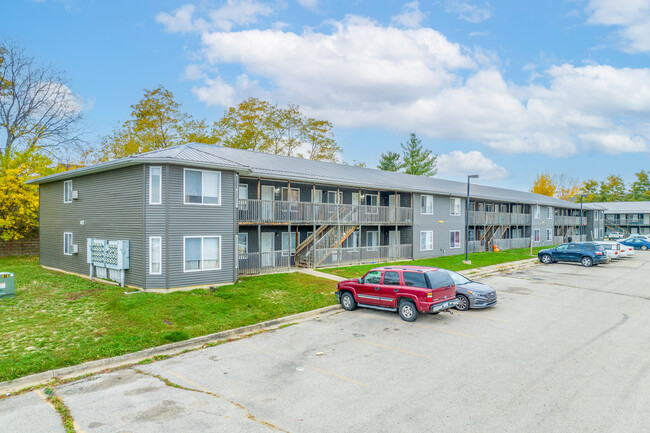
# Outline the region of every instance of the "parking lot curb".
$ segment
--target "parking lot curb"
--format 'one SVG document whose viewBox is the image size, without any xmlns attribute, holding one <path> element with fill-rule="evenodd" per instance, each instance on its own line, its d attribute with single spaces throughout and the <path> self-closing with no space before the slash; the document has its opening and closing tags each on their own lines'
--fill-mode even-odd
<svg viewBox="0 0 650 433">
<path fill-rule="evenodd" d="M 189 350 L 201 349 L 207 344 L 214 343 L 236 337 L 242 337 L 259 332 L 272 330 L 288 324 L 299 323 L 322 316 L 336 313 L 343 308 L 337 304 L 317 309 L 255 324 L 198 337 L 183 341 L 163 345 L 120 356 L 91 361 L 76 365 L 47 371 L 0 383 L 0 395 L 17 392 L 26 388 L 42 385 L 54 379 L 64 380 L 111 369 L 133 365 L 144 360 L 159 356 L 173 356 Z"/>
<path fill-rule="evenodd" d="M 532 258 L 512 262 L 508 262 L 500 264 L 460 271 L 459 273 L 471 279 L 475 280 L 495 275 L 504 272 L 525 269 L 539 264 L 538 258 Z"/>
</svg>

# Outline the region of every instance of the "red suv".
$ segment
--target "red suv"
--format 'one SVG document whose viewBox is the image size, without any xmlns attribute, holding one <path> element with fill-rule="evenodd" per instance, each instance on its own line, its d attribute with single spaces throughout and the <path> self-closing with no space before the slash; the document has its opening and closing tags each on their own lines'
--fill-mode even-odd
<svg viewBox="0 0 650 433">
<path fill-rule="evenodd" d="M 343 281 L 337 284 L 337 298 L 345 310 L 353 310 L 358 306 L 390 311 L 398 311 L 403 320 L 411 322 L 416 320 L 419 313 L 437 313 L 451 309 L 458 304 L 455 285 L 448 272 L 431 267 L 409 266 L 388 266 L 372 269 L 362 278 Z"/>
</svg>

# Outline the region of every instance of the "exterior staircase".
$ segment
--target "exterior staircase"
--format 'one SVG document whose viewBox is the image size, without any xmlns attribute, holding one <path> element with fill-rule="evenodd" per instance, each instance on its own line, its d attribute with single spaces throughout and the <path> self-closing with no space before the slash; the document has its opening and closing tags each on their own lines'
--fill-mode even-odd
<svg viewBox="0 0 650 433">
<path fill-rule="evenodd" d="M 295 262 L 296 266 L 305 268 L 318 267 L 331 255 L 335 252 L 342 243 L 358 229 L 358 225 L 323 225 L 318 228 L 315 233 L 311 235 L 304 241 L 296 247 L 295 256 Z M 315 255 L 317 250 L 320 251 L 326 250 L 324 254 Z"/>
</svg>

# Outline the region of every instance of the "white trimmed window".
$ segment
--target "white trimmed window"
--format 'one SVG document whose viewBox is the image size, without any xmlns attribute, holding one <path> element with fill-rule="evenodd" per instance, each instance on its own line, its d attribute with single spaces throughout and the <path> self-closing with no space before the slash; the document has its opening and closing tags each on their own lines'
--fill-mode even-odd
<svg viewBox="0 0 650 433">
<path fill-rule="evenodd" d="M 240 209 L 244 210 L 248 210 L 248 185 L 246 184 L 242 184 L 240 183 L 238 187 L 238 195 L 239 205 Z"/>
<path fill-rule="evenodd" d="M 378 231 L 369 231 L 368 233 L 367 231 L 367 236 L 366 243 L 369 248 L 370 246 L 369 250 L 374 251 L 379 244 L 379 235 Z"/>
<path fill-rule="evenodd" d="M 377 214 L 378 212 L 378 195 L 376 194 L 366 194 L 365 197 L 366 207 L 367 205 L 366 212 L 369 214 Z"/>
<path fill-rule="evenodd" d="M 152 275 L 160 275 L 162 271 L 162 242 L 161 237 L 157 236 L 149 237 L 149 273 Z"/>
<path fill-rule="evenodd" d="M 209 237 L 184 237 L 184 272 L 190 272 L 208 270 L 216 270 L 221 269 L 221 264 L 220 260 L 221 252 L 221 236 L 211 236 Z"/>
<path fill-rule="evenodd" d="M 553 213 L 554 215 L 553 208 L 551 207 L 546 208 L 548 209 L 548 216 L 547 214 L 548 219 L 552 219 L 553 217 Z"/>
<path fill-rule="evenodd" d="M 152 166 L 149 170 L 149 204 L 161 204 L 162 186 L 162 168 L 159 166 Z"/>
<path fill-rule="evenodd" d="M 534 232 L 534 242 L 540 242 L 540 229 L 535 229 Z"/>
<path fill-rule="evenodd" d="M 460 231 L 456 230 L 454 231 L 450 231 L 450 248 L 460 248 Z"/>
<path fill-rule="evenodd" d="M 600 211 L 595 211 L 594 214 L 594 218 L 597 222 L 599 219 Z"/>
<path fill-rule="evenodd" d="M 552 229 L 546 229 L 546 241 L 552 241 Z"/>
<path fill-rule="evenodd" d="M 535 219 L 539 219 L 540 217 L 541 210 L 539 205 L 535 205 L 534 216 Z"/>
<path fill-rule="evenodd" d="M 421 214 L 428 215 L 432 215 L 433 213 L 433 196 L 429 195 L 422 195 L 421 198 Z"/>
<path fill-rule="evenodd" d="M 73 253 L 73 233 L 69 232 L 64 232 L 64 254 L 67 255 L 72 255 Z"/>
<path fill-rule="evenodd" d="M 199 170 L 185 168 L 184 171 L 184 203 L 189 204 L 208 205 L 217 206 L 221 204 L 221 173 L 217 171 Z"/>
<path fill-rule="evenodd" d="M 289 245 L 289 233 L 284 231 L 282 234 L 282 256 L 286 256 L 295 251 L 297 238 L 295 232 L 290 233 L 291 234 L 290 241 Z"/>
<path fill-rule="evenodd" d="M 432 251 L 433 249 L 433 231 L 421 231 L 420 234 L 420 251 Z"/>
<path fill-rule="evenodd" d="M 73 185 L 72 180 L 68 180 L 63 182 L 64 189 L 64 203 L 72 203 L 73 199 L 72 200 L 73 190 Z"/>
<path fill-rule="evenodd" d="M 461 214 L 461 199 L 452 197 L 451 199 L 450 197 L 450 215 L 453 216 L 460 216 Z"/>
<path fill-rule="evenodd" d="M 243 255 L 248 254 L 248 233 L 239 233 L 238 236 L 238 253 L 239 255 Z"/>
</svg>

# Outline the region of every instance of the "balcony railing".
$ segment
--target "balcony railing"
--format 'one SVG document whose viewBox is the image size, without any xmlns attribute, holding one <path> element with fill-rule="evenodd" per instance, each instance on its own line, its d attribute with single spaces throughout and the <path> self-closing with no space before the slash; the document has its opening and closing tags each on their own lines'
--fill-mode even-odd
<svg viewBox="0 0 650 433">
<path fill-rule="evenodd" d="M 291 261 L 291 257 L 288 250 L 278 250 L 280 251 L 263 252 L 240 254 L 238 262 L 239 266 L 238 271 L 239 275 L 252 275 L 275 272 L 286 271 L 290 271 Z"/>
<path fill-rule="evenodd" d="M 312 251 L 318 261 L 324 259 L 320 266 L 321 267 L 402 260 L 412 259 L 412 244 L 402 244 L 394 245 L 370 247 L 358 247 L 327 249 L 317 249 Z M 288 272 L 294 264 L 288 250 L 239 254 L 239 267 L 238 271 L 239 275 L 253 275 L 276 272 Z"/>
<path fill-rule="evenodd" d="M 626 226 L 627 225 L 650 225 L 650 219 L 647 223 L 645 220 L 641 219 L 612 219 L 606 218 L 605 220 L 605 224 L 608 225 Z"/>
<path fill-rule="evenodd" d="M 412 257 L 412 244 L 402 244 L 400 245 L 390 245 L 370 247 L 363 247 L 337 248 L 331 254 L 327 255 L 332 250 L 326 249 L 316 249 L 314 253 L 317 263 L 324 258 L 320 266 L 322 267 L 333 266 L 390 261 L 401 260 L 406 260 Z"/>
<path fill-rule="evenodd" d="M 531 224 L 531 214 L 515 213 L 489 212 L 483 211 L 470 211 L 468 218 L 469 225 L 511 225 L 513 226 L 518 225 L 522 226 Z"/>
<path fill-rule="evenodd" d="M 364 205 L 336 204 L 266 200 L 244 199 L 239 201 L 239 222 L 266 223 L 323 224 L 335 224 L 339 223 L 347 225 L 354 224 L 410 224 L 412 220 L 412 209 L 405 207 L 371 206 Z"/>
<path fill-rule="evenodd" d="M 556 215 L 554 218 L 554 226 L 580 226 L 580 220 L 581 220 L 580 216 L 572 216 Z M 583 225 L 587 223 L 587 218 L 583 216 L 582 221 Z"/>
</svg>

